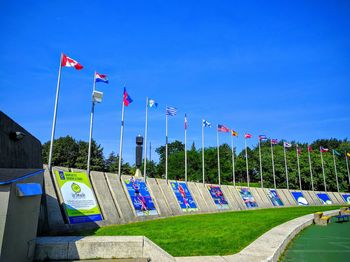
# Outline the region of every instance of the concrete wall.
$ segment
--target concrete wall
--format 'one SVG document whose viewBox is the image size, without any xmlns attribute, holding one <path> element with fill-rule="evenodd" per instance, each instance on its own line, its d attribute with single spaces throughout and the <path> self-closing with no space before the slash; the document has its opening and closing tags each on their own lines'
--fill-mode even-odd
<svg viewBox="0 0 350 262">
<path fill-rule="evenodd" d="M 187 185 L 192 194 L 192 196 L 196 202 L 201 212 L 209 212 L 209 210 L 208 206 L 206 202 L 199 191 L 197 187 L 195 182 L 188 182 Z"/>
<path fill-rule="evenodd" d="M 207 205 L 209 213 L 210 212 L 214 212 L 219 210 L 210 194 L 210 193 L 207 187 L 209 185 L 207 184 L 203 185 L 203 183 L 195 183 L 202 197 L 206 203 Z M 217 186 L 219 185 L 215 185 L 213 186 Z"/>
<path fill-rule="evenodd" d="M 173 203 L 171 207 L 169 205 L 162 191 L 155 178 L 147 178 L 147 184 L 150 191 L 154 197 L 154 200 L 157 204 L 159 209 L 160 216 L 169 216 L 180 213 L 179 208 Z M 168 186 L 167 181 L 163 180 L 161 185 L 164 187 L 164 191 L 168 192 L 166 190 Z"/>
<path fill-rule="evenodd" d="M 40 141 L 30 134 L 30 133 L 1 111 L 0 112 L 0 168 L 34 168 L 41 169 L 43 165 L 41 154 L 42 149 Z M 10 134 L 17 131 L 21 132 L 26 135 L 22 139 L 18 140 L 10 139 Z"/>
<path fill-rule="evenodd" d="M 230 189 L 229 186 L 225 185 L 222 185 L 221 188 L 222 191 L 229 204 L 230 210 L 234 210 L 236 211 L 241 210 L 241 209 L 238 202 L 235 198 Z"/>
</svg>

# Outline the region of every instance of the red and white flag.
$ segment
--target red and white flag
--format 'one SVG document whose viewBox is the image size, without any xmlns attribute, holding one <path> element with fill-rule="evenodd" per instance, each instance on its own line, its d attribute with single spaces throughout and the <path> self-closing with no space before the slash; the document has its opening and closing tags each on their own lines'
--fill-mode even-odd
<svg viewBox="0 0 350 262">
<path fill-rule="evenodd" d="M 69 57 L 64 54 L 62 54 L 61 68 L 62 67 L 73 67 L 78 70 L 81 70 L 83 67 L 80 63 L 73 59 Z"/>
<path fill-rule="evenodd" d="M 245 135 L 246 140 L 247 139 L 252 138 L 252 135 L 247 133 Z"/>
</svg>

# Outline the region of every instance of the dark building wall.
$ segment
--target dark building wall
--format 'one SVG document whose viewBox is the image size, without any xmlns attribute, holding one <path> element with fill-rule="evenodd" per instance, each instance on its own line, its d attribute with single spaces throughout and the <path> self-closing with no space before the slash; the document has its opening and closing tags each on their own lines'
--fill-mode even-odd
<svg viewBox="0 0 350 262">
<path fill-rule="evenodd" d="M 41 151 L 42 150 L 40 141 L 33 136 L 27 131 L 13 120 L 1 111 L 0 112 L 0 168 L 42 168 L 43 164 L 42 162 Z M 10 138 L 10 134 L 16 132 L 21 132 L 26 135 L 22 139 L 16 140 Z"/>
</svg>

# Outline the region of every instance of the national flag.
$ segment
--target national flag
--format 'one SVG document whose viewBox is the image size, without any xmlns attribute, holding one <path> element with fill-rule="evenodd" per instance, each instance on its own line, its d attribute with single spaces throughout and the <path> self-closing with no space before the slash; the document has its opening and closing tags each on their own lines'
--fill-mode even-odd
<svg viewBox="0 0 350 262">
<path fill-rule="evenodd" d="M 302 153 L 302 149 L 297 145 L 296 144 L 297 150 L 297 152 L 300 156 Z"/>
<path fill-rule="evenodd" d="M 287 142 L 285 142 L 283 143 L 283 144 L 285 148 L 289 148 L 293 146 L 289 143 Z"/>
<path fill-rule="evenodd" d="M 342 156 L 341 155 L 338 151 L 334 150 L 333 149 L 333 153 L 338 156 Z"/>
<path fill-rule="evenodd" d="M 325 153 L 323 152 L 327 152 L 330 150 L 326 148 L 325 148 L 321 146 L 320 147 L 320 152 Z"/>
<path fill-rule="evenodd" d="M 184 127 L 187 131 L 188 125 L 187 116 L 185 113 L 184 123 Z"/>
<path fill-rule="evenodd" d="M 252 135 L 247 133 L 244 135 L 245 139 L 253 138 L 252 137 Z"/>
<path fill-rule="evenodd" d="M 127 106 L 131 103 L 133 102 L 133 101 L 127 92 L 125 87 L 124 86 L 123 101 L 124 105 Z"/>
<path fill-rule="evenodd" d="M 350 153 L 345 154 L 349 157 L 350 157 Z"/>
<path fill-rule="evenodd" d="M 73 59 L 69 57 L 64 54 L 62 54 L 61 67 L 73 67 L 78 70 L 81 70 L 83 67 L 80 63 Z"/>
<path fill-rule="evenodd" d="M 107 75 L 103 74 L 100 74 L 96 72 L 95 75 L 95 82 L 102 82 L 107 84 L 109 83 L 109 79 L 108 81 Z"/>
<path fill-rule="evenodd" d="M 278 144 L 278 139 L 270 139 L 272 145 L 274 145 Z"/>
<path fill-rule="evenodd" d="M 153 99 L 149 99 L 148 102 L 148 107 L 151 108 L 157 108 L 158 107 L 158 103 Z"/>
<path fill-rule="evenodd" d="M 311 146 L 308 146 L 307 150 L 308 148 L 308 152 L 312 152 L 313 150 Z"/>
<path fill-rule="evenodd" d="M 177 112 L 177 109 L 173 107 L 168 107 L 167 105 L 166 110 L 166 115 L 171 116 L 175 116 Z"/>
<path fill-rule="evenodd" d="M 231 131 L 231 135 L 235 137 L 235 136 L 238 137 L 238 132 L 236 132 L 236 131 L 232 129 Z"/>
<path fill-rule="evenodd" d="M 203 125 L 203 127 L 211 127 L 211 123 L 206 120 L 203 119 L 202 123 Z"/>
<path fill-rule="evenodd" d="M 226 127 L 223 125 L 218 124 L 217 130 L 220 132 L 230 132 L 230 129 Z"/>
<path fill-rule="evenodd" d="M 267 140 L 267 136 L 265 135 L 259 135 L 258 137 L 260 141 L 266 141 Z"/>
</svg>

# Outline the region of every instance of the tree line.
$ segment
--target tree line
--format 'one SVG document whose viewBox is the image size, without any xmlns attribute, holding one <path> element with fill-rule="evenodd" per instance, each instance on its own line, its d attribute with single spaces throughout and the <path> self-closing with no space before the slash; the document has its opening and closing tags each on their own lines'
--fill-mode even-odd
<svg viewBox="0 0 350 262">
<path fill-rule="evenodd" d="M 329 149 L 329 152 L 323 153 L 325 175 L 328 191 L 337 191 L 332 149 L 336 149 L 342 156 L 336 156 L 336 162 L 340 191 L 349 191 L 349 183 L 345 157 L 345 152 L 350 152 L 350 142 L 346 139 L 342 140 L 336 139 L 319 139 L 308 145 L 313 149 L 311 153 L 312 172 L 315 190 L 324 190 L 322 170 L 319 148 L 322 146 Z M 54 143 L 53 165 L 86 169 L 88 143 L 84 141 L 77 141 L 69 136 L 57 138 Z M 295 144 L 298 144 L 301 151 L 299 157 L 302 186 L 304 190 L 311 190 L 311 179 L 307 148 L 307 144 L 292 141 L 293 147 L 286 149 L 288 168 L 289 185 L 290 189 L 299 189 L 299 185 Z M 168 179 L 184 180 L 185 169 L 184 160 L 184 144 L 178 140 L 168 144 Z M 119 156 L 112 152 L 105 159 L 102 147 L 93 140 L 92 145 L 91 170 L 117 173 Z M 188 180 L 202 182 L 202 153 L 201 148 L 197 149 L 193 142 L 187 152 L 188 166 Z M 232 150 L 228 144 L 221 144 L 220 148 L 221 184 L 232 184 L 233 180 L 232 171 Z M 262 171 L 264 183 L 264 187 L 273 187 L 272 163 L 270 141 L 261 141 L 261 147 Z M 283 147 L 283 140 L 273 146 L 274 154 L 275 172 L 277 188 L 286 188 L 286 180 Z M 217 147 L 207 147 L 205 151 L 205 178 L 207 183 L 218 183 L 217 156 Z M 252 185 L 259 185 L 260 181 L 259 154 L 258 145 L 247 148 L 249 168 L 249 174 Z M 155 150 L 159 157 L 159 163 L 147 160 L 147 175 L 151 177 L 164 178 L 165 170 L 165 146 L 160 146 Z M 235 152 L 235 172 L 236 182 L 242 184 L 246 183 L 246 170 L 245 153 L 244 149 L 240 152 Z M 136 167 L 132 164 L 122 161 L 122 174 L 134 175 Z M 43 161 L 47 163 L 50 142 L 43 144 Z"/>
</svg>

